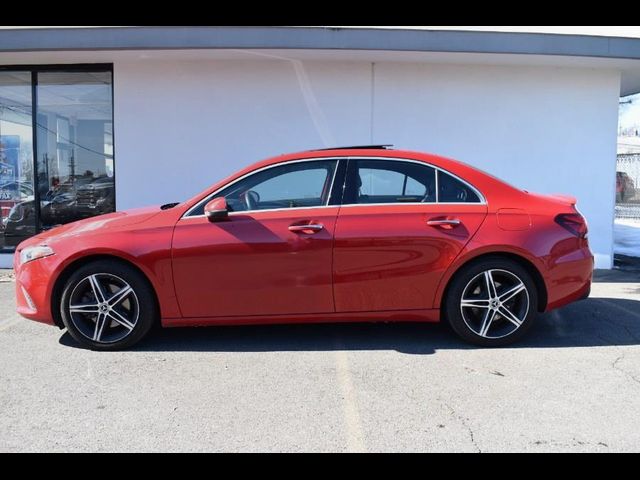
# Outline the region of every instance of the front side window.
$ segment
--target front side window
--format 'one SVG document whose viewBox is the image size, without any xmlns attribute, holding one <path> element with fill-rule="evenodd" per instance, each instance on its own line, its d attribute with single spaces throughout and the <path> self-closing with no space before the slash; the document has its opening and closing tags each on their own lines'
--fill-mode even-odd
<svg viewBox="0 0 640 480">
<path fill-rule="evenodd" d="M 405 203 L 427 203 L 436 201 L 435 184 L 435 169 L 427 165 L 393 160 L 370 160 L 355 160 L 350 162 L 350 188 L 345 193 L 344 204 L 366 204 Z"/>
<path fill-rule="evenodd" d="M 266 169 L 253 174 L 225 188 L 201 203 L 188 216 L 204 215 L 204 207 L 209 199 L 216 197 L 225 197 L 230 212 L 236 212 L 275 209 L 314 207 L 327 205 L 337 161 L 333 160 L 311 161 L 290 163 Z"/>
</svg>

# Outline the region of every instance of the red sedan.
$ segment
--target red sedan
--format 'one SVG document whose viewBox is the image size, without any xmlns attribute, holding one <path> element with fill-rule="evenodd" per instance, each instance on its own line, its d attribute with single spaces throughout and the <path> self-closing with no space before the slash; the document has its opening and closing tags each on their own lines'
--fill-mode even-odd
<svg viewBox="0 0 640 480">
<path fill-rule="evenodd" d="M 538 195 L 519 190 L 470 166 L 434 155 L 376 147 L 352 147 L 284 155 L 249 166 L 183 203 L 113 213 L 54 228 L 20 244 L 15 255 L 17 311 L 26 318 L 66 328 L 77 341 L 97 351 L 128 348 L 143 338 L 157 321 L 164 327 L 308 322 L 447 321 L 462 339 L 483 346 L 501 346 L 523 337 L 538 314 L 589 296 L 594 261 L 587 242 L 587 225 L 570 196 Z"/>
</svg>

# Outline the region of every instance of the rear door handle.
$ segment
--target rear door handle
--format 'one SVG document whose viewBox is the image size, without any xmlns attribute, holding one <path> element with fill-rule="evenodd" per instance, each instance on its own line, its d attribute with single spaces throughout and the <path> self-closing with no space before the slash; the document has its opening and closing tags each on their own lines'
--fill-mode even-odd
<svg viewBox="0 0 640 480">
<path fill-rule="evenodd" d="M 458 219 L 434 219 L 432 220 L 428 220 L 427 223 L 428 226 L 437 227 L 441 227 L 447 229 L 451 229 L 460 225 L 461 221 Z"/>
<path fill-rule="evenodd" d="M 320 224 L 304 224 L 302 225 L 291 225 L 288 227 L 289 231 L 297 233 L 307 233 L 311 234 L 316 233 L 322 230 L 324 226 Z"/>
</svg>

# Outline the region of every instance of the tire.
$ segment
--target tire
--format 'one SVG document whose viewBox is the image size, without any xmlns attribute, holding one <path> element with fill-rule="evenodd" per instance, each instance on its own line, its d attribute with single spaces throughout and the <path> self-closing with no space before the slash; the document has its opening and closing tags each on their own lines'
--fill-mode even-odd
<svg viewBox="0 0 640 480">
<path fill-rule="evenodd" d="M 444 301 L 444 316 L 456 334 L 466 342 L 485 347 L 497 347 L 510 344 L 522 338 L 532 326 L 537 315 L 538 293 L 531 275 L 518 263 L 508 259 L 499 257 L 490 257 L 472 263 L 456 273 L 449 286 L 447 297 Z M 488 293 L 491 287 L 487 275 L 493 280 L 493 295 Z"/>
<path fill-rule="evenodd" d="M 131 347 L 145 337 L 158 318 L 158 311 L 155 293 L 145 276 L 134 268 L 116 260 L 99 260 L 83 266 L 74 272 L 66 282 L 61 298 L 60 306 L 61 318 L 70 335 L 79 343 L 93 350 L 108 351 L 122 350 Z"/>
</svg>

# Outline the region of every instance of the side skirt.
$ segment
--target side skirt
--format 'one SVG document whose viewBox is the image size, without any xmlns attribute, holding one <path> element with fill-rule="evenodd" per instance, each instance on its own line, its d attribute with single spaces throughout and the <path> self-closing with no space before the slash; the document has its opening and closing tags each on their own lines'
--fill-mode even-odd
<svg viewBox="0 0 640 480">
<path fill-rule="evenodd" d="M 275 315 L 254 316 L 244 317 L 240 316 L 224 317 L 168 318 L 163 318 L 161 322 L 163 327 L 183 327 L 229 325 L 289 324 L 312 323 L 337 323 L 360 322 L 424 322 L 435 323 L 440 321 L 440 309 L 425 310 L 390 311 L 378 312 L 356 312 L 338 313 Z"/>
</svg>

